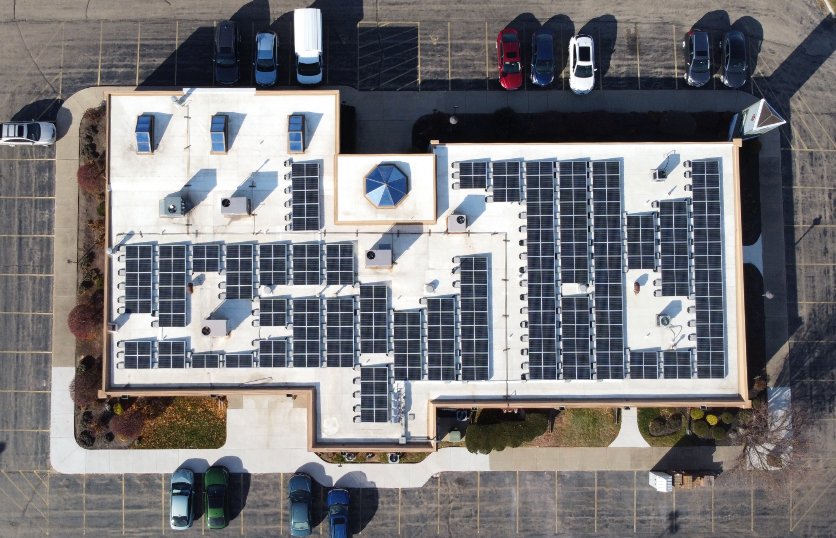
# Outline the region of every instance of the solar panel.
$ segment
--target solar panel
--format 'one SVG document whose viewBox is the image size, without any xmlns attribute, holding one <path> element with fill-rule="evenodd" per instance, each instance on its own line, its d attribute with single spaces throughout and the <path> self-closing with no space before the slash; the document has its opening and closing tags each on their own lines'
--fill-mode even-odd
<svg viewBox="0 0 836 538">
<path fill-rule="evenodd" d="M 657 379 L 659 376 L 659 365 L 660 355 L 658 351 L 631 351 L 629 357 L 629 370 L 631 379 Z"/>
<path fill-rule="evenodd" d="M 291 171 L 292 207 L 291 226 L 293 231 L 317 231 L 320 227 L 319 186 L 319 163 L 292 163 Z"/>
<path fill-rule="evenodd" d="M 360 288 L 360 299 L 359 303 L 360 319 L 360 352 L 365 353 L 388 353 L 388 287 L 384 284 L 362 284 Z"/>
<path fill-rule="evenodd" d="M 266 286 L 286 285 L 288 282 L 288 275 L 287 244 L 283 243 L 259 244 L 259 284 Z"/>
<path fill-rule="evenodd" d="M 253 277 L 254 263 L 254 245 L 250 244 L 231 244 L 226 246 L 226 299 L 246 299 L 251 300 L 254 295 Z"/>
<path fill-rule="evenodd" d="M 623 329 L 624 321 L 623 251 L 621 217 L 621 170 L 620 161 L 592 161 L 593 237 L 595 246 L 594 253 L 594 271 L 595 283 L 593 300 L 595 317 L 595 374 L 597 379 L 623 379 L 625 370 L 624 341 Z"/>
<path fill-rule="evenodd" d="M 460 331 L 462 374 L 462 380 L 489 380 L 490 344 L 491 340 L 490 329 L 489 272 L 489 260 L 487 256 L 461 256 L 460 261 Z"/>
<path fill-rule="evenodd" d="M 587 192 L 587 161 L 565 161 L 558 163 L 559 180 L 560 270 L 560 281 L 567 283 L 587 284 L 589 280 L 589 232 Z"/>
<path fill-rule="evenodd" d="M 220 271 L 221 244 L 194 244 L 192 247 L 192 273 L 199 273 L 216 272 Z"/>
<path fill-rule="evenodd" d="M 124 341 L 124 367 L 127 369 L 148 369 L 152 367 L 152 350 L 153 342 L 149 340 Z"/>
<path fill-rule="evenodd" d="M 665 200 L 659 202 L 660 228 L 660 249 L 661 253 L 660 264 L 662 286 L 661 291 L 663 296 L 686 296 L 690 294 L 689 277 L 688 207 L 685 200 Z"/>
<path fill-rule="evenodd" d="M 186 364 L 186 342 L 181 340 L 167 340 L 158 342 L 158 347 L 157 358 L 158 368 L 185 368 Z"/>
<path fill-rule="evenodd" d="M 355 359 L 355 333 L 354 296 L 328 298 L 325 303 L 326 307 L 325 335 L 326 339 L 326 365 L 332 367 L 353 367 Z"/>
<path fill-rule="evenodd" d="M 361 367 L 360 372 L 360 412 L 361 422 L 373 422 L 380 423 L 388 421 L 389 405 L 389 398 L 390 394 L 388 376 L 388 367 Z"/>
<path fill-rule="evenodd" d="M 270 340 L 260 340 L 258 351 L 258 364 L 261 368 L 284 367 L 288 366 L 288 352 L 287 354 L 288 343 L 287 339 L 272 339 Z"/>
<path fill-rule="evenodd" d="M 693 371 L 691 357 L 691 350 L 668 350 L 662 352 L 662 357 L 664 378 L 669 379 L 691 379 Z"/>
<path fill-rule="evenodd" d="M 355 262 L 354 247 L 353 243 L 347 242 L 343 243 L 334 243 L 326 244 L 326 283 L 329 285 L 353 285 L 355 282 Z"/>
<path fill-rule="evenodd" d="M 302 114 L 291 114 L 288 119 L 288 153 L 303 153 L 305 150 L 305 116 Z"/>
<path fill-rule="evenodd" d="M 561 296 L 561 322 L 560 326 L 562 369 L 563 379 L 591 379 L 591 374 L 589 296 Z"/>
<path fill-rule="evenodd" d="M 216 368 L 220 367 L 220 354 L 216 353 L 193 353 L 191 357 L 191 368 Z"/>
<path fill-rule="evenodd" d="M 461 189 L 479 188 L 484 189 L 487 187 L 487 168 L 488 162 L 459 162 L 459 183 Z"/>
<path fill-rule="evenodd" d="M 455 332 L 456 324 L 455 308 L 456 304 L 456 297 L 430 297 L 426 298 L 427 308 L 427 348 L 428 380 L 456 380 L 455 368 L 456 346 Z"/>
<path fill-rule="evenodd" d="M 322 283 L 322 276 L 320 264 L 321 260 L 321 247 L 320 243 L 296 243 L 292 245 L 293 274 L 292 281 L 294 285 L 318 285 Z"/>
<path fill-rule="evenodd" d="M 626 231 L 627 235 L 627 245 L 628 267 L 631 269 L 642 269 L 655 270 L 656 266 L 655 253 L 655 231 L 657 214 L 651 213 L 645 214 L 635 214 L 627 215 Z"/>
<path fill-rule="evenodd" d="M 531 379 L 558 379 L 558 361 L 556 309 L 557 290 L 556 280 L 555 238 L 554 162 L 548 161 L 525 162 L 527 230 L 527 260 L 528 349 L 529 375 Z"/>
<path fill-rule="evenodd" d="M 724 291 L 723 280 L 723 242 L 720 171 L 720 162 L 716 160 L 694 161 L 692 165 L 692 192 L 693 196 L 692 211 L 694 226 L 694 282 L 695 286 L 696 362 L 697 378 L 722 378 L 726 375 Z"/>
<path fill-rule="evenodd" d="M 246 352 L 244 353 L 225 353 L 224 362 L 226 368 L 249 368 L 253 367 L 253 352 Z"/>
<path fill-rule="evenodd" d="M 414 311 L 395 311 L 393 317 L 394 379 L 401 380 L 422 380 L 422 369 L 423 356 L 422 343 L 422 311 L 416 310 Z"/>
<path fill-rule="evenodd" d="M 318 298 L 293 298 L 293 367 L 319 367 L 321 363 L 321 329 L 320 302 Z"/>
<path fill-rule="evenodd" d="M 152 307 L 153 263 L 154 248 L 150 243 L 141 245 L 125 245 L 125 308 L 128 313 L 151 313 Z"/>
<path fill-rule="evenodd" d="M 261 298 L 259 302 L 259 325 L 263 327 L 282 327 L 287 325 L 287 298 Z"/>
<path fill-rule="evenodd" d="M 519 161 L 501 161 L 492 163 L 492 170 L 493 200 L 496 202 L 511 202 L 520 201 L 521 197 L 521 179 L 520 181 L 521 167 Z"/>
<path fill-rule="evenodd" d="M 158 323 L 160 327 L 185 327 L 187 318 L 186 314 L 187 304 L 187 245 L 159 245 L 159 254 L 158 288 L 159 292 L 158 303 Z"/>
</svg>

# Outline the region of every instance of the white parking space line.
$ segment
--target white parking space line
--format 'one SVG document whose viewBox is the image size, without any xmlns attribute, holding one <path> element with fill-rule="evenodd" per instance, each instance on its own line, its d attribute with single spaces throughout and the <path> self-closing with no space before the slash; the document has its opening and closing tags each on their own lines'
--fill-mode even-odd
<svg viewBox="0 0 836 538">
<path fill-rule="evenodd" d="M 711 486 L 711 532 L 714 533 L 715 531 L 715 490 L 714 481 L 712 481 Z"/>
<path fill-rule="evenodd" d="M 102 54 L 103 30 L 103 21 L 100 21 L 100 29 L 99 52 L 98 58 L 97 79 L 97 86 L 101 86 L 101 76 Z"/>
<path fill-rule="evenodd" d="M 440 501 L 441 479 L 441 474 L 439 474 L 437 478 L 437 517 L 437 535 L 440 534 Z"/>
<path fill-rule="evenodd" d="M 675 89 L 678 89 L 678 79 L 678 42 L 676 32 L 676 25 L 674 24 L 672 25 L 673 47 L 674 71 Z"/>
<path fill-rule="evenodd" d="M 122 491 L 121 500 L 121 508 L 122 530 L 122 534 L 125 535 L 125 476 L 123 473 L 121 476 L 121 487 Z"/>
<path fill-rule="evenodd" d="M 634 470 L 633 491 L 633 532 L 636 533 L 637 531 L 637 474 Z"/>
<path fill-rule="evenodd" d="M 486 90 L 490 89 L 489 88 L 490 74 L 489 65 L 489 51 L 488 30 L 488 22 L 489 21 L 485 20 L 485 78 Z"/>
<path fill-rule="evenodd" d="M 636 48 L 637 75 L 637 81 L 638 89 L 641 89 L 641 79 L 640 56 L 640 39 L 638 23 L 635 23 Z"/>
<path fill-rule="evenodd" d="M 175 57 L 174 62 L 174 86 L 177 86 L 178 63 L 178 59 L 179 39 L 179 20 L 175 20 L 175 29 L 174 52 Z"/>
<path fill-rule="evenodd" d="M 594 532 L 597 533 L 597 526 L 598 504 L 598 482 L 597 469 L 594 473 Z"/>
<path fill-rule="evenodd" d="M 477 508 L 476 512 L 477 520 L 477 534 L 481 533 L 480 532 L 480 478 L 481 472 L 477 471 Z"/>
<path fill-rule="evenodd" d="M 417 26 L 417 77 L 418 91 L 422 90 L 421 89 L 421 38 L 420 21 L 416 22 Z"/>
<path fill-rule="evenodd" d="M 165 511 L 166 513 L 165 504 L 165 498 L 166 494 L 165 483 L 165 475 L 161 473 L 160 477 L 161 481 L 161 527 L 162 533 L 164 536 L 166 531 L 165 518 Z"/>
<path fill-rule="evenodd" d="M 554 474 L 554 512 L 555 534 L 557 534 L 559 529 L 558 524 L 558 473 L 555 469 Z"/>
<path fill-rule="evenodd" d="M 284 486 L 283 477 L 284 475 L 280 473 L 279 505 L 280 514 L 279 523 L 279 533 L 284 526 L 283 516 L 284 514 Z"/>
<path fill-rule="evenodd" d="M 140 58 L 141 29 L 141 20 L 138 23 L 137 35 L 136 58 L 135 81 L 135 86 L 139 85 Z"/>
<path fill-rule="evenodd" d="M 452 91 L 452 72 L 451 49 L 451 24 L 448 20 L 447 26 L 447 30 L 448 58 L 448 91 Z"/>
<path fill-rule="evenodd" d="M 519 491 L 519 469 L 516 472 L 516 486 L 515 503 L 515 507 L 516 533 L 519 534 L 519 496 L 520 498 Z"/>
<path fill-rule="evenodd" d="M 61 41 L 60 64 L 59 70 L 58 93 L 58 98 L 63 100 L 63 77 L 64 59 L 65 37 L 65 24 L 63 21 L 61 24 Z"/>
<path fill-rule="evenodd" d="M 398 535 L 402 534 L 401 533 L 401 508 L 402 492 L 402 488 L 398 487 L 398 512 L 397 521 Z"/>
<path fill-rule="evenodd" d="M 82 519 L 83 526 L 82 530 L 84 535 L 86 535 L 86 490 L 87 475 L 84 473 L 82 483 L 82 506 L 83 510 Z"/>
</svg>

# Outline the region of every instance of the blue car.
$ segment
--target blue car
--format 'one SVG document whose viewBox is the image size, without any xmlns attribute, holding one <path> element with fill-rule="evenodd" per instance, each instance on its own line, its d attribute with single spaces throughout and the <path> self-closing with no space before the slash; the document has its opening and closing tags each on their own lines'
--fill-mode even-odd
<svg viewBox="0 0 836 538">
<path fill-rule="evenodd" d="M 545 87 L 553 82 L 555 69 L 553 35 L 548 30 L 539 30 L 533 34 L 531 48 L 532 46 L 531 65 L 530 70 L 532 83 L 539 86 Z"/>
<path fill-rule="evenodd" d="M 349 535 L 349 516 L 348 512 L 349 500 L 349 494 L 347 490 L 343 489 L 334 489 L 328 492 L 327 502 L 329 518 L 330 538 L 347 538 Z"/>
<path fill-rule="evenodd" d="M 310 535 L 312 531 L 310 511 L 312 496 L 312 482 L 310 477 L 302 473 L 297 473 L 290 480 L 288 485 L 290 534 L 295 537 L 306 536 Z"/>
</svg>

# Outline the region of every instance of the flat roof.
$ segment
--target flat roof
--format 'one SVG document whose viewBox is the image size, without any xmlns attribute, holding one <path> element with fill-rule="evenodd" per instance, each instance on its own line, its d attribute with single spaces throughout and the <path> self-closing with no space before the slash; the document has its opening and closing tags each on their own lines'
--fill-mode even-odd
<svg viewBox="0 0 836 538">
<path fill-rule="evenodd" d="M 219 393 L 226 387 L 316 386 L 319 440 L 354 442 L 426 441 L 433 432 L 428 402 L 476 400 L 668 401 L 736 399 L 745 391 L 741 273 L 736 147 L 733 143 L 513 144 L 435 144 L 426 155 L 339 155 L 339 94 L 335 91 L 204 90 L 115 93 L 109 98 L 109 244 L 110 250 L 108 319 L 115 323 L 108 348 L 109 390 L 198 389 Z M 359 182 L 380 161 L 407 164 L 412 190 L 397 209 L 378 209 L 366 200 Z M 155 116 L 155 149 L 151 155 L 136 154 L 134 127 L 142 113 Z M 305 154 L 288 153 L 287 116 L 304 113 L 308 130 Z M 217 113 L 229 115 L 228 153 L 211 153 L 210 120 Z M 161 216 L 161 201 L 175 194 L 188 200 L 184 216 Z M 230 215 L 222 200 L 247 199 L 251 211 Z M 206 246 L 219 248 L 218 264 L 205 266 Z M 375 214 L 405 209 L 393 220 L 375 220 Z M 385 371 L 382 390 L 370 378 Z M 385 405 L 361 398 L 384 395 Z M 204 320 L 222 320 L 228 332 Z M 183 309 L 183 326 L 177 326 L 177 308 Z M 137 295 L 150 298 L 144 312 Z"/>
</svg>

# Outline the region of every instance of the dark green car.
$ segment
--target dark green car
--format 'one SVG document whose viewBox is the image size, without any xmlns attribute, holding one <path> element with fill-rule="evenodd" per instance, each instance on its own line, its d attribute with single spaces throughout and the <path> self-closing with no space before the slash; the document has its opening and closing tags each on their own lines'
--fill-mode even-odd
<svg viewBox="0 0 836 538">
<path fill-rule="evenodd" d="M 207 527 L 210 529 L 221 529 L 227 527 L 228 523 L 228 493 L 229 473 L 226 467 L 220 465 L 216 465 L 208 468 L 204 476 L 204 506 L 206 517 Z"/>
</svg>

